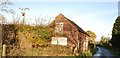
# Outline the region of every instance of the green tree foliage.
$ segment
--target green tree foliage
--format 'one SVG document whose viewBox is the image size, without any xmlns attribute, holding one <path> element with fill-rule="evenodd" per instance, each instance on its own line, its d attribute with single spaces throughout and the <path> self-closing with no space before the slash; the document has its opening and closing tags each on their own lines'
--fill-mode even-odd
<svg viewBox="0 0 120 58">
<path fill-rule="evenodd" d="M 90 35 L 91 39 L 91 41 L 95 41 L 96 37 L 96 34 L 93 32 L 89 30 L 85 32 L 89 35 Z"/>
<path fill-rule="evenodd" d="M 102 36 L 101 38 L 101 42 L 104 43 L 108 43 L 110 39 L 111 38 Z"/>
<path fill-rule="evenodd" d="M 96 34 L 92 31 L 89 30 L 85 32 L 90 36 L 90 43 L 89 47 L 92 53 L 92 50 L 96 48 L 95 42 L 96 36 Z"/>
<path fill-rule="evenodd" d="M 110 42 L 112 43 L 113 47 L 115 47 L 120 48 L 120 41 L 119 43 L 120 39 L 120 16 L 118 16 L 118 17 L 115 21 L 114 25 L 113 26 L 112 34 L 112 38 Z"/>
<path fill-rule="evenodd" d="M 102 36 L 101 38 L 100 45 L 104 47 L 108 47 L 107 48 L 112 46 L 110 42 L 109 43 L 110 39 L 109 37 Z"/>
</svg>

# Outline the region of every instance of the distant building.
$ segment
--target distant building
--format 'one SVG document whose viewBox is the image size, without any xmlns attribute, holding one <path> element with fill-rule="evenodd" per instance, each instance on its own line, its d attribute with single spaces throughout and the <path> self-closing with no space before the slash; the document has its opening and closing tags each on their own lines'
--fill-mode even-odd
<svg viewBox="0 0 120 58">
<path fill-rule="evenodd" d="M 67 18 L 62 14 L 59 14 L 55 19 L 50 25 L 50 27 L 54 29 L 55 30 L 52 38 L 51 44 L 55 44 L 62 45 L 75 48 L 75 47 L 79 48 L 78 49 L 77 48 L 78 52 L 83 52 L 88 49 L 88 44 L 90 37 L 89 36 L 85 31 L 72 21 Z"/>
</svg>

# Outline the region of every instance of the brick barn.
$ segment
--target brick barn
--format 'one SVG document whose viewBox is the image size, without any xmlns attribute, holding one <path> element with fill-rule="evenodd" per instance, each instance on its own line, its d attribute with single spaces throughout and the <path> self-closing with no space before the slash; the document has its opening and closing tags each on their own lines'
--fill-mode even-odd
<svg viewBox="0 0 120 58">
<path fill-rule="evenodd" d="M 73 52 L 74 50 L 77 46 L 77 51 L 79 52 L 83 52 L 88 49 L 88 44 L 90 37 L 89 36 L 85 31 L 72 21 L 67 18 L 62 14 L 60 13 L 59 15 L 55 17 L 55 20 L 50 24 L 50 28 L 51 27 L 55 30 L 52 38 L 51 44 L 55 44 L 62 45 L 69 47 L 73 47 Z"/>
</svg>

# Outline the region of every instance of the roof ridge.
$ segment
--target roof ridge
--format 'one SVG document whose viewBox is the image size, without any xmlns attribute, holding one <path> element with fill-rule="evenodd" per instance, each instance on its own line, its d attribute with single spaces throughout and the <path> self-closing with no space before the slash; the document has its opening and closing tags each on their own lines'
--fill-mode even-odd
<svg viewBox="0 0 120 58">
<path fill-rule="evenodd" d="M 59 14 L 57 14 L 59 15 L 55 17 L 66 17 L 61 13 Z"/>
</svg>

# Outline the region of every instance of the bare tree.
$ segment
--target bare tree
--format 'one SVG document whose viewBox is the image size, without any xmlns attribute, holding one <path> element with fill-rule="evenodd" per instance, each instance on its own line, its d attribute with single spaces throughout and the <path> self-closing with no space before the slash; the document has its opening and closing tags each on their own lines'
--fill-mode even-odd
<svg viewBox="0 0 120 58">
<path fill-rule="evenodd" d="M 8 0 L 1 0 L 0 3 L 0 12 L 12 13 L 15 13 L 13 9 L 12 9 L 7 8 L 11 5 L 13 5 L 15 4 Z M 3 13 L 0 13 L 1 14 Z"/>
<path fill-rule="evenodd" d="M 0 17 L 4 17 L 4 18 L 3 22 L 4 21 L 3 23 L 5 23 L 5 13 L 9 13 L 14 15 L 15 13 L 15 11 L 11 8 L 8 7 L 15 4 L 14 3 L 8 0 L 0 0 Z"/>
</svg>

